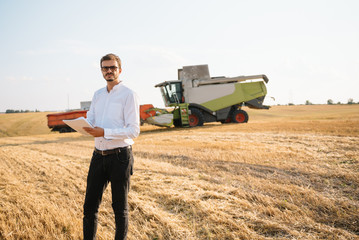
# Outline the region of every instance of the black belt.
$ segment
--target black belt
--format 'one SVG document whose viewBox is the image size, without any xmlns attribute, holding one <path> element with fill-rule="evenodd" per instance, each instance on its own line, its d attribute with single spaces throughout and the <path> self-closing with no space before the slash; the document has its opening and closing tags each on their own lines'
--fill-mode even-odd
<svg viewBox="0 0 359 240">
<path fill-rule="evenodd" d="M 132 147 L 131 146 L 127 146 L 125 147 L 121 147 L 113 149 L 107 150 L 99 150 L 95 148 L 94 151 L 97 153 L 102 155 L 103 156 L 114 154 L 118 152 L 120 152 L 128 149 Z"/>
</svg>

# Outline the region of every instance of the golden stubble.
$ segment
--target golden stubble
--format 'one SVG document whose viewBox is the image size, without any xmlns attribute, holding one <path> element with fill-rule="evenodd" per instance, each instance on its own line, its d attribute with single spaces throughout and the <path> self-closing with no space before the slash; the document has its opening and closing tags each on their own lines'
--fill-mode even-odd
<svg viewBox="0 0 359 240">
<path fill-rule="evenodd" d="M 129 239 L 358 239 L 359 229 L 359 176 L 359 154 L 358 139 L 359 121 L 355 112 L 350 110 L 342 112 L 321 107 L 321 114 L 317 114 L 318 108 L 311 112 L 302 106 L 298 106 L 297 113 L 288 107 L 274 107 L 272 116 L 263 116 L 271 112 L 253 112 L 253 120 L 246 124 L 208 124 L 201 128 L 167 129 L 151 126 L 142 126 L 142 133 L 134 145 L 135 164 L 129 197 L 130 213 Z M 86 176 L 93 147 L 93 140 L 75 133 L 51 134 L 0 138 L 0 239 L 82 239 L 82 209 L 86 184 Z M 99 214 L 98 239 L 112 239 L 114 235 L 114 224 L 110 188 L 105 191 Z"/>
</svg>

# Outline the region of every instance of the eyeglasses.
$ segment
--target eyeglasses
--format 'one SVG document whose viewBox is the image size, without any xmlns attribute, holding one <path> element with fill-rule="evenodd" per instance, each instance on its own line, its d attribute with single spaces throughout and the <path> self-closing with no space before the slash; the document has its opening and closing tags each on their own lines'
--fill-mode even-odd
<svg viewBox="0 0 359 240">
<path fill-rule="evenodd" d="M 111 71 L 115 71 L 119 68 L 116 66 L 104 66 L 106 67 L 101 67 L 101 69 L 103 72 L 107 72 L 110 68 Z"/>
</svg>

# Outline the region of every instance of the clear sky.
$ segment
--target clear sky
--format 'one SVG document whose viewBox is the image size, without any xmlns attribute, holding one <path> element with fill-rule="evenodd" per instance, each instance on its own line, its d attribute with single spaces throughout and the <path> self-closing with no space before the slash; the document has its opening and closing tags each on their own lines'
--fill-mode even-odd
<svg viewBox="0 0 359 240">
<path fill-rule="evenodd" d="M 0 0 L 0 112 L 10 109 L 22 109 L 46 111 L 51 110 L 61 111 L 70 108 L 80 108 L 80 101 L 90 101 L 95 90 L 105 86 L 99 67 L 99 61 L 102 56 L 111 52 L 119 55 L 123 63 L 121 78 L 126 84 L 137 92 L 143 104 L 151 103 L 158 107 L 164 106 L 158 89 L 153 86 L 160 82 L 177 79 L 177 69 L 187 65 L 208 64 L 211 76 L 232 76 L 265 74 L 269 77 L 267 104 L 304 104 L 306 100 L 316 103 L 325 104 L 328 99 L 346 104 L 350 97 L 359 103 L 359 1 L 355 0 L 204 0 L 115 0 L 98 1 L 90 0 L 64 0 L 60 1 L 36 0 Z"/>
</svg>

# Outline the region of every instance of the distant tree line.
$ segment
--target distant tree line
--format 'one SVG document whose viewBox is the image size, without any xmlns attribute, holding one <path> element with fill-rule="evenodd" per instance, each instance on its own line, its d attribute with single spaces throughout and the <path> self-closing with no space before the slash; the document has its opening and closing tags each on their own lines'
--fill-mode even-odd
<svg viewBox="0 0 359 240">
<path fill-rule="evenodd" d="M 36 109 L 35 111 L 29 110 L 19 110 L 7 109 L 5 113 L 20 113 L 35 112 L 40 112 L 40 111 Z"/>
<path fill-rule="evenodd" d="M 333 103 L 335 102 L 331 99 L 328 99 L 327 102 L 328 105 L 333 105 L 338 104 L 336 105 L 345 104 L 340 102 L 340 101 L 336 103 Z M 349 98 L 346 104 L 359 104 L 359 102 L 354 102 L 354 99 L 353 98 Z M 310 100 L 306 100 L 305 103 L 305 105 L 313 105 L 313 104 Z M 288 105 L 296 105 L 293 103 L 288 103 Z M 279 103 L 278 105 L 280 105 Z"/>
<path fill-rule="evenodd" d="M 327 102 L 328 105 L 338 104 L 342 104 L 340 101 L 336 103 L 333 103 L 335 102 L 331 99 L 328 99 Z M 353 99 L 354 98 L 349 98 L 347 102 L 347 104 L 359 104 L 359 102 L 355 103 Z"/>
</svg>

